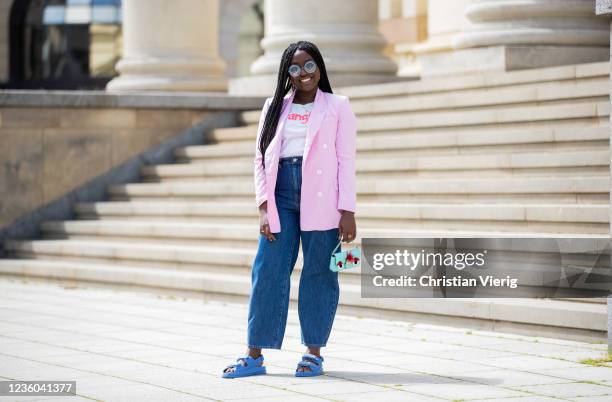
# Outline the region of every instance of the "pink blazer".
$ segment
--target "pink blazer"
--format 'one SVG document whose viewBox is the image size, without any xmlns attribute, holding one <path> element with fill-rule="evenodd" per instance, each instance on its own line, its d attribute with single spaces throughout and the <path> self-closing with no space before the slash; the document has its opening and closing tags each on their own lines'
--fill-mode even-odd
<svg viewBox="0 0 612 402">
<path fill-rule="evenodd" d="M 355 169 L 356 149 L 356 117 L 352 111 L 347 97 L 323 92 L 318 88 L 309 120 L 302 163 L 302 177 L 300 207 L 300 228 L 305 231 L 334 229 L 338 227 L 341 214 L 340 210 L 355 211 L 356 205 L 356 173 Z M 274 196 L 281 146 L 281 134 L 295 94 L 292 90 L 284 97 L 282 110 L 275 135 L 265 153 L 265 170 L 262 164 L 262 155 L 259 149 L 259 142 L 266 113 L 272 98 L 267 99 L 261 113 L 255 146 L 254 171 L 254 179 L 257 207 L 267 200 L 268 219 L 271 232 L 276 233 L 282 231 Z"/>
</svg>

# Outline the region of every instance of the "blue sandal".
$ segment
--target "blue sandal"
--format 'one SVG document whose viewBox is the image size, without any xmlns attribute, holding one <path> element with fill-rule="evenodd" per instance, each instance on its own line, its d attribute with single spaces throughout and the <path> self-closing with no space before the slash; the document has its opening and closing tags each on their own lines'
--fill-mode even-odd
<svg viewBox="0 0 612 402">
<path fill-rule="evenodd" d="M 252 357 L 248 356 L 240 357 L 236 360 L 237 364 L 228 365 L 224 370 L 222 376 L 224 378 L 236 378 L 257 375 L 266 374 L 266 368 L 263 364 L 264 355 L 260 355 L 257 359 L 253 359 Z M 225 371 L 229 368 L 233 368 L 235 370 L 229 372 Z M 244 364 L 239 363 L 242 361 Z"/>
<path fill-rule="evenodd" d="M 311 370 L 301 371 L 296 370 L 295 377 L 308 377 L 321 375 L 323 373 L 323 369 L 322 364 L 325 359 L 321 356 L 315 356 L 317 355 L 307 353 L 302 356 L 302 360 L 298 363 L 298 367 L 307 367 Z"/>
</svg>

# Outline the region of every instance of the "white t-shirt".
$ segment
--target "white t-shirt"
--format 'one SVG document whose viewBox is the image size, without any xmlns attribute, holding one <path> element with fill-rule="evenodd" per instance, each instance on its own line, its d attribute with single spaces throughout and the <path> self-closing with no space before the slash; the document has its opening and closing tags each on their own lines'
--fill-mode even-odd
<svg viewBox="0 0 612 402">
<path fill-rule="evenodd" d="M 280 157 L 303 156 L 307 130 L 307 125 L 314 103 L 312 102 L 304 105 L 292 103 L 292 105 L 283 129 L 282 136 Z"/>
</svg>

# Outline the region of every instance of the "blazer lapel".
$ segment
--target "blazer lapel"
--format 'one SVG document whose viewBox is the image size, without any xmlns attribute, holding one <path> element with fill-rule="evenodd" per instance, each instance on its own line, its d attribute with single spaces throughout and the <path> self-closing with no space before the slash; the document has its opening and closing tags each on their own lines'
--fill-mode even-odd
<svg viewBox="0 0 612 402">
<path fill-rule="evenodd" d="M 324 92 L 317 88 L 317 91 L 314 102 L 313 108 L 310 115 L 307 126 L 307 134 L 305 144 L 305 148 L 303 156 L 303 164 L 306 160 L 315 137 L 318 132 L 326 112 L 326 101 Z"/>
<path fill-rule="evenodd" d="M 319 130 L 326 113 L 326 104 L 325 93 L 319 89 L 317 89 L 313 107 L 307 126 L 307 132 L 303 157 L 303 162 L 306 160 L 315 137 Z M 282 132 L 288 115 L 296 93 L 293 90 L 284 97 L 283 106 L 275 134 L 265 153 L 271 152 L 271 155 L 276 156 L 280 153 L 280 145 Z"/>
</svg>

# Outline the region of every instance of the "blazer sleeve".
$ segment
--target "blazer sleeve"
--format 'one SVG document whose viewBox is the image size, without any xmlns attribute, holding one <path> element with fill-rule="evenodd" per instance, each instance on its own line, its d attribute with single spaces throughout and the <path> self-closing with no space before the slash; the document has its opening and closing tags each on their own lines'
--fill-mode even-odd
<svg viewBox="0 0 612 402">
<path fill-rule="evenodd" d="M 355 168 L 357 124 L 355 115 L 352 111 L 349 100 L 346 96 L 340 104 L 338 115 L 338 121 L 336 137 L 336 151 L 338 163 L 338 182 L 339 192 L 337 209 L 355 212 L 356 206 L 356 172 Z"/>
<path fill-rule="evenodd" d="M 270 104 L 271 98 L 267 98 L 262 109 L 259 121 L 257 134 L 255 144 L 254 171 L 254 178 L 256 202 L 258 208 L 267 199 L 266 176 L 264 168 L 262 163 L 263 157 L 259 149 L 259 143 L 267 111 Z"/>
</svg>

